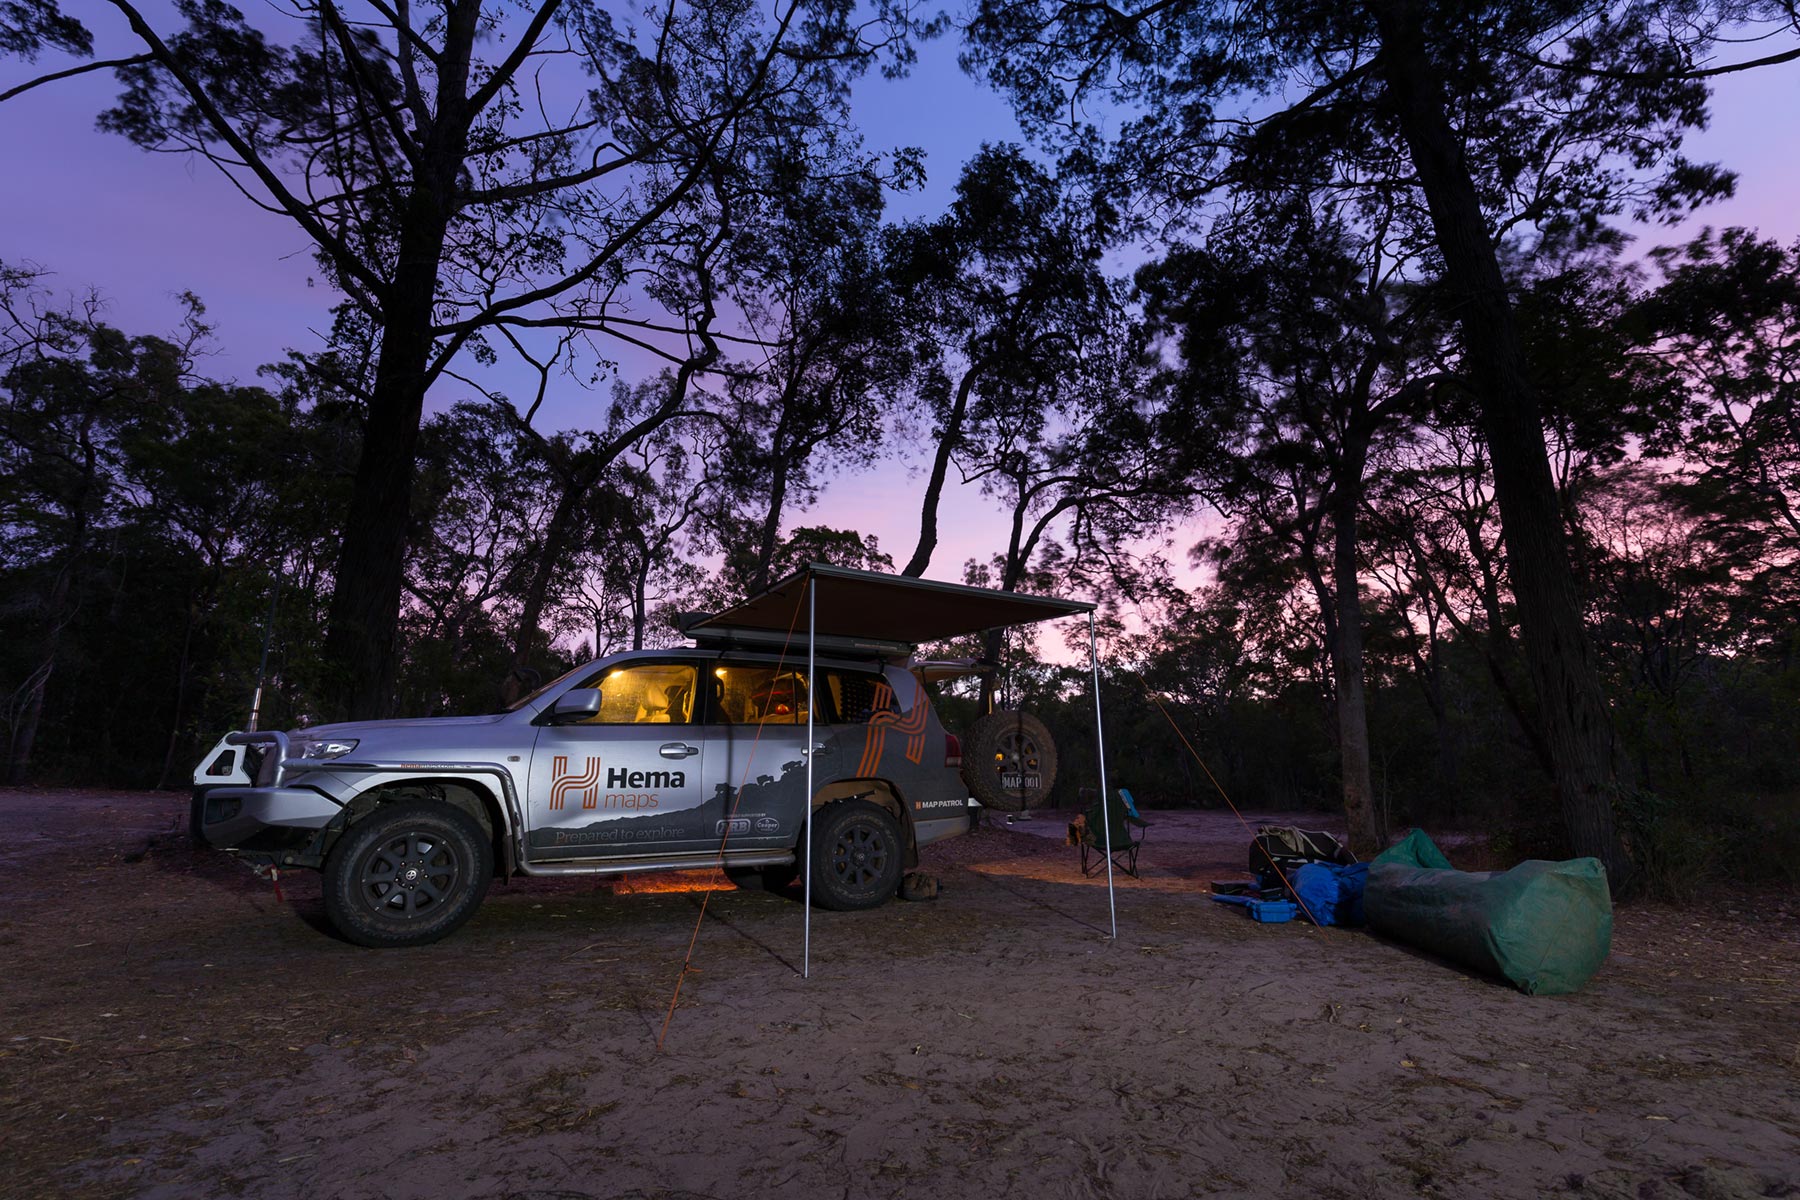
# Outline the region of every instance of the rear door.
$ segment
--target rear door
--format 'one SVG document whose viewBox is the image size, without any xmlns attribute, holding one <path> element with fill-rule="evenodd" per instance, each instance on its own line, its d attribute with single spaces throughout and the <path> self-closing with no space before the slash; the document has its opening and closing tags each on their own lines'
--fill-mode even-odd
<svg viewBox="0 0 1800 1200">
<path fill-rule="evenodd" d="M 699 723 L 701 663 L 693 659 L 629 660 L 601 668 L 577 685 L 601 690 L 600 712 L 579 723 L 541 725 L 532 757 L 527 795 L 528 855 L 535 862 L 689 850 L 709 843 L 711 826 L 705 782 L 705 728 Z"/>
<path fill-rule="evenodd" d="M 726 657 L 710 667 L 706 768 L 708 791 L 718 798 L 713 824 L 715 844 L 738 849 L 784 847 L 795 844 L 803 824 L 806 805 L 807 708 L 810 697 L 804 669 L 779 663 Z M 831 755 L 821 753 L 815 765 L 816 783 L 829 778 Z M 825 744 L 825 711 L 816 713 L 820 745 Z"/>
</svg>

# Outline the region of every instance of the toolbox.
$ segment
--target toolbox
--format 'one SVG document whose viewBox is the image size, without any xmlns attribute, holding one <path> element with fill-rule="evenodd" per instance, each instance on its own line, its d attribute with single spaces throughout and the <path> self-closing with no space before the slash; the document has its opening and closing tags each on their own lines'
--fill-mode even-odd
<svg viewBox="0 0 1800 1200">
<path fill-rule="evenodd" d="M 1250 896 L 1213 894 L 1212 899 L 1216 902 L 1244 907 L 1252 919 L 1260 923 L 1284 923 L 1292 921 L 1298 913 L 1298 906 L 1291 900 L 1266 900 Z"/>
</svg>

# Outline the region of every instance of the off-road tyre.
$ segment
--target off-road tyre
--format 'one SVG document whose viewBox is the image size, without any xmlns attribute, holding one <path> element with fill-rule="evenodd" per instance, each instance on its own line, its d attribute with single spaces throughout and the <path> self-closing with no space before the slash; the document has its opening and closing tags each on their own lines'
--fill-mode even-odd
<svg viewBox="0 0 1800 1200">
<path fill-rule="evenodd" d="M 972 796 L 987 808 L 1005 812 L 1017 812 L 1045 803 L 1055 782 L 1058 760 L 1055 743 L 1043 722 L 1031 714 L 1015 711 L 998 711 L 977 719 L 963 743 L 963 778 Z M 1036 778 L 1035 787 L 1006 787 L 1002 782 L 1007 773 Z"/>
<path fill-rule="evenodd" d="M 430 801 L 405 801 L 382 805 L 344 832 L 332 849 L 324 867 L 324 901 L 330 922 L 347 940 L 360 945 L 385 948 L 422 945 L 439 940 L 460 927 L 480 906 L 494 873 L 491 843 L 475 820 L 457 807 Z"/>
<path fill-rule="evenodd" d="M 906 843 L 899 822 L 884 808 L 866 800 L 849 800 L 830 804 L 813 815 L 814 849 L 809 854 L 813 903 L 828 910 L 847 911 L 871 909 L 884 904 L 897 893 L 904 870 Z"/>
</svg>

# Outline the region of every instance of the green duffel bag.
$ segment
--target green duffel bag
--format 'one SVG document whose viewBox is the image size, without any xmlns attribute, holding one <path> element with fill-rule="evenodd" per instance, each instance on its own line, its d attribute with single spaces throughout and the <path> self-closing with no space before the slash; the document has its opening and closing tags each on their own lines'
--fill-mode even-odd
<svg viewBox="0 0 1800 1200">
<path fill-rule="evenodd" d="M 1370 929 L 1484 973 L 1499 976 L 1532 996 L 1577 992 L 1599 969 L 1610 951 L 1612 908 L 1607 880 L 1600 862 L 1592 857 L 1561 861 L 1529 860 L 1508 871 L 1471 873 L 1455 870 L 1428 836 L 1417 829 L 1371 862 L 1363 903 Z"/>
</svg>

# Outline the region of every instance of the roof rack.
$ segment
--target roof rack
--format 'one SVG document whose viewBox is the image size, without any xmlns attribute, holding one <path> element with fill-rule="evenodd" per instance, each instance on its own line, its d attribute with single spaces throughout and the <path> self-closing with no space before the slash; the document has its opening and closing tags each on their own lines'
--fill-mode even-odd
<svg viewBox="0 0 1800 1200">
<path fill-rule="evenodd" d="M 725 626 L 693 627 L 711 618 L 712 613 L 682 612 L 674 615 L 675 626 L 699 647 L 714 649 L 741 649 L 779 652 L 785 647 L 803 657 L 806 645 L 805 630 L 798 630 L 791 633 L 772 629 Z M 822 635 L 815 638 L 817 653 L 829 657 L 875 659 L 904 659 L 910 657 L 915 649 L 914 643 L 846 635 Z"/>
</svg>

